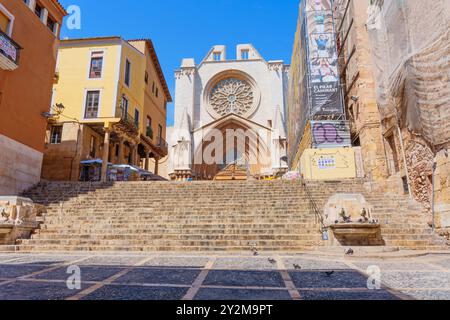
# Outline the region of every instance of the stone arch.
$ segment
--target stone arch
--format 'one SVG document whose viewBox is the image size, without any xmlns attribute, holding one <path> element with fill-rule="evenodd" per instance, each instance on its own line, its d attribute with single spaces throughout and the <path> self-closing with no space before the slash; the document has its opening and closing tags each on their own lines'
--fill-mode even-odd
<svg viewBox="0 0 450 320">
<path fill-rule="evenodd" d="M 194 179 L 201 180 L 211 180 L 228 165 L 232 163 L 236 160 L 241 160 L 248 164 L 248 169 L 251 176 L 259 176 L 269 171 L 271 167 L 271 157 L 270 150 L 267 144 L 264 140 L 267 137 L 262 137 L 258 135 L 254 128 L 244 122 L 234 119 L 229 119 L 217 125 L 205 134 L 201 144 L 195 151 L 194 156 L 194 162 L 192 172 Z M 220 155 L 212 154 L 215 162 L 211 163 L 211 159 L 205 160 L 209 155 L 209 151 L 213 143 L 216 143 L 215 136 L 219 131 L 223 142 L 218 144 L 219 153 L 222 148 L 222 151 Z M 227 143 L 227 130 L 233 130 L 237 133 L 233 138 L 234 141 Z M 237 157 L 230 157 L 229 155 L 234 153 Z M 215 160 L 220 158 L 222 161 L 218 163 Z M 231 145 L 233 149 L 228 149 Z M 197 163 L 200 159 L 202 163 Z"/>
</svg>

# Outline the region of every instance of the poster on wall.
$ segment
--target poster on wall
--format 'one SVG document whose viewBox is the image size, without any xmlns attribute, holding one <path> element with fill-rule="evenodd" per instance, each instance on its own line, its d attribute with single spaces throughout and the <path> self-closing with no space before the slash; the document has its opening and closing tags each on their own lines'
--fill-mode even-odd
<svg viewBox="0 0 450 320">
<path fill-rule="evenodd" d="M 311 121 L 312 142 L 314 148 L 319 148 L 323 149 L 345 147 L 352 147 L 351 139 L 350 126 L 348 121 Z"/>
</svg>

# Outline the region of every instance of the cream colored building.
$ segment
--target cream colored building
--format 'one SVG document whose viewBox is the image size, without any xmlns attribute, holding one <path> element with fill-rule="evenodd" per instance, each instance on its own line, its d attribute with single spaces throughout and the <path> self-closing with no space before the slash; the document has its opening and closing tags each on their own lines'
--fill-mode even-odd
<svg viewBox="0 0 450 320">
<path fill-rule="evenodd" d="M 281 61 L 266 61 L 251 44 L 237 45 L 235 57 L 228 58 L 226 46 L 214 46 L 199 65 L 192 59 L 184 59 L 180 69 L 176 71 L 175 123 L 169 147 L 169 173 L 173 179 L 184 179 L 209 180 L 213 179 L 230 164 L 239 162 L 249 176 L 260 178 L 272 176 L 287 171 L 286 157 L 285 102 L 288 79 L 288 66 Z M 231 138 L 225 141 L 226 133 L 231 131 L 236 133 L 235 139 L 245 141 L 245 146 L 239 151 L 233 140 L 229 145 Z M 205 159 L 213 141 L 222 145 L 213 151 L 215 159 L 211 162 Z M 260 133 L 260 136 L 244 136 L 252 133 Z"/>
</svg>

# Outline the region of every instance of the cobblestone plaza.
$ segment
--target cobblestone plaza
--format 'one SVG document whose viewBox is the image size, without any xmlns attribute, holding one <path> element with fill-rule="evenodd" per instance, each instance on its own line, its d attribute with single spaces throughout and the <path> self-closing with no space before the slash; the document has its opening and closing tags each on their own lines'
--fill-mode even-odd
<svg viewBox="0 0 450 320">
<path fill-rule="evenodd" d="M 0 254 L 0 299 L 42 300 L 225 300 L 420 300 L 450 299 L 450 254 L 404 255 L 345 257 L 337 255 L 322 255 L 311 253 L 288 255 L 279 254 L 275 256 L 223 255 L 132 254 L 72 254 L 62 255 L 40 254 Z M 369 266 L 377 266 L 381 272 L 381 289 L 369 290 L 367 271 Z M 80 288 L 69 289 L 71 284 L 73 265 L 80 269 Z"/>
</svg>

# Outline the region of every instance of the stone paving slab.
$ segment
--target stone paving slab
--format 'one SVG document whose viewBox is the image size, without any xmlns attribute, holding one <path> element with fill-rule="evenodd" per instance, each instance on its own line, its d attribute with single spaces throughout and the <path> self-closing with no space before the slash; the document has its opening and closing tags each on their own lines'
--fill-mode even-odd
<svg viewBox="0 0 450 320">
<path fill-rule="evenodd" d="M 35 256 L 23 256 L 16 260 L 9 262 L 9 264 L 20 265 L 50 265 L 60 263 L 66 263 L 76 261 L 84 257 L 80 255 L 37 255 Z"/>
<path fill-rule="evenodd" d="M 284 282 L 280 273 L 279 272 L 261 271 L 246 271 L 224 270 L 214 270 L 209 272 L 209 273 L 203 284 L 206 286 L 222 286 L 245 287 L 273 287 L 280 288 L 284 287 Z"/>
<path fill-rule="evenodd" d="M 200 270 L 180 269 L 167 268 L 163 269 L 143 268 L 136 268 L 125 275 L 116 280 L 114 283 L 121 284 L 161 284 L 188 285 L 192 285 L 193 283 L 200 273 Z"/>
<path fill-rule="evenodd" d="M 101 288 L 89 295 L 83 298 L 82 300 L 143 300 L 147 301 L 156 300 L 181 300 L 188 290 L 188 288 L 170 287 L 156 287 L 134 286 L 120 286 L 108 285 Z"/>
<path fill-rule="evenodd" d="M 387 285 L 391 287 L 408 289 L 419 288 L 450 289 L 450 273 L 446 273 L 438 271 L 424 271 L 422 272 L 386 272 L 382 273 L 382 279 Z"/>
<path fill-rule="evenodd" d="M 259 290 L 237 289 L 230 289 L 208 288 L 201 288 L 197 294 L 194 300 L 230 300 L 234 301 L 239 300 L 267 300 L 271 301 L 282 300 L 291 300 L 290 293 L 286 290 Z"/>
<path fill-rule="evenodd" d="M 442 259 L 444 260 L 439 260 L 431 261 L 431 263 L 442 267 L 450 270 L 450 259 Z"/>
<path fill-rule="evenodd" d="M 104 266 L 80 266 L 80 274 L 82 282 L 88 281 L 89 282 L 99 282 L 103 281 L 116 274 L 120 272 L 123 268 Z M 58 280 L 66 280 L 74 272 L 68 273 L 68 267 L 62 267 L 52 271 L 47 272 L 31 277 L 31 278 L 35 279 Z"/>
<path fill-rule="evenodd" d="M 23 281 L 16 281 L 0 287 L 0 300 L 63 300 L 75 294 L 85 288 L 85 286 L 81 285 L 81 290 L 68 289 L 65 282 L 45 282 Z"/>
<path fill-rule="evenodd" d="M 269 262 L 269 258 L 218 258 L 214 264 L 214 269 L 222 269 L 229 270 L 227 269 L 236 270 L 277 270 L 277 264 Z"/>
<path fill-rule="evenodd" d="M 376 266 L 380 268 L 382 272 L 385 271 L 397 270 L 408 271 L 415 271 L 434 270 L 434 271 L 441 270 L 437 267 L 430 265 L 425 262 L 422 263 L 418 262 L 395 262 L 391 263 L 387 262 L 372 261 L 370 262 L 354 262 L 353 264 L 364 271 L 371 266 Z"/>
<path fill-rule="evenodd" d="M 335 271 L 331 276 L 322 271 L 299 271 L 297 272 L 289 272 L 289 273 L 296 288 L 367 288 L 367 278 L 360 273 L 356 271 Z"/>
<path fill-rule="evenodd" d="M 340 261 L 326 260 L 315 260 L 311 258 L 310 259 L 300 258 L 288 258 L 284 260 L 284 264 L 288 270 L 294 270 L 296 265 L 300 266 L 302 270 L 347 270 L 350 268 L 345 263 Z"/>
<path fill-rule="evenodd" d="M 5 279 L 14 279 L 20 277 L 21 277 L 46 269 L 46 267 L 44 266 L 21 265 L 0 265 L 0 278 Z"/>
<path fill-rule="evenodd" d="M 131 256 L 117 255 L 113 256 L 107 255 L 109 256 L 99 256 L 91 257 L 77 264 L 80 265 L 91 265 L 96 266 L 94 265 L 109 266 L 132 266 L 141 261 L 146 257 L 144 256 Z"/>
<path fill-rule="evenodd" d="M 384 300 L 400 300 L 398 297 L 385 290 L 376 290 L 374 291 L 361 291 L 357 292 L 341 291 L 300 291 L 301 298 L 305 300 Z"/>
<path fill-rule="evenodd" d="M 406 294 L 418 300 L 450 300 L 450 291 L 430 290 L 408 290 L 403 292 Z"/>
<path fill-rule="evenodd" d="M 165 267 L 175 267 L 173 268 L 181 267 L 204 268 L 210 258 L 204 257 L 191 257 L 185 256 L 187 257 L 155 257 L 150 260 L 144 264 L 144 266 Z"/>
</svg>

